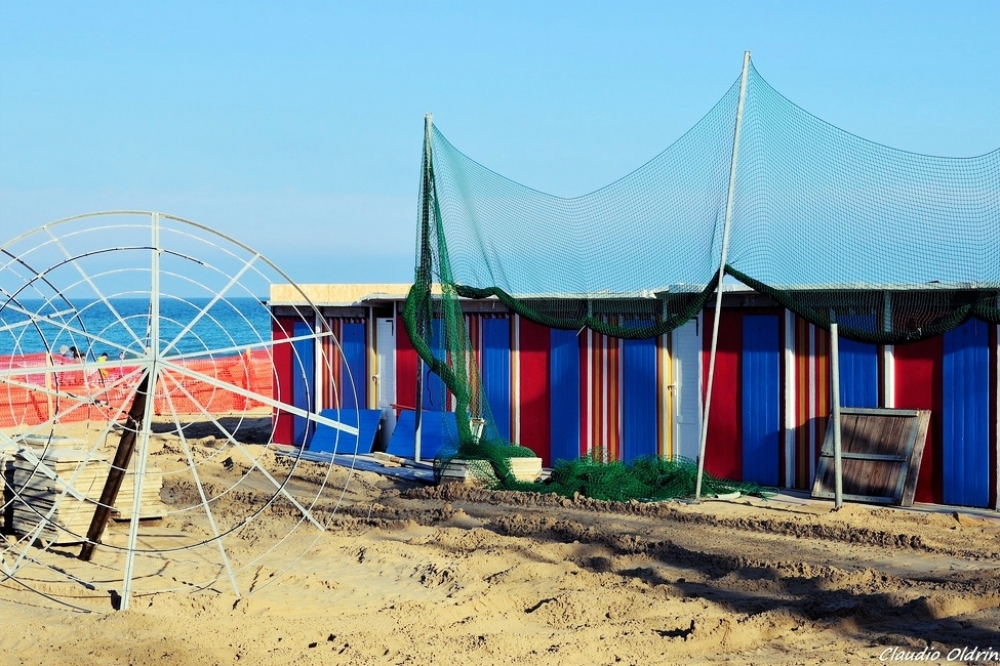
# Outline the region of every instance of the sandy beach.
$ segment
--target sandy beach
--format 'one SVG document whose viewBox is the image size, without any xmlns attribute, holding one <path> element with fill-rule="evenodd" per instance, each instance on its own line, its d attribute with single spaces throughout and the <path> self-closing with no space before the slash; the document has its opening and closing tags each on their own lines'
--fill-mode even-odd
<svg viewBox="0 0 1000 666">
<path fill-rule="evenodd" d="M 700 503 L 616 504 L 543 495 L 496 492 L 457 485 L 430 486 L 377 474 L 299 461 L 290 496 L 314 498 L 312 512 L 323 531 L 303 519 L 290 498 L 275 492 L 253 464 L 241 462 L 239 453 L 211 442 L 190 444 L 217 520 L 244 519 L 248 506 L 260 508 L 253 521 L 223 540 L 237 578 L 233 586 L 208 555 L 215 547 L 163 552 L 183 534 L 210 533 L 204 512 L 186 511 L 139 523 L 138 541 L 149 552 L 137 560 L 135 586 L 128 611 L 114 611 L 116 583 L 129 523 L 114 523 L 91 563 L 74 558 L 78 547 L 30 548 L 70 578 L 42 577 L 29 568 L 0 585 L 0 601 L 5 623 L 0 663 L 121 665 L 300 664 L 874 664 L 925 651 L 940 663 L 997 663 L 1000 659 L 968 650 L 1000 650 L 1000 520 L 987 512 L 909 510 L 851 505 L 833 513 L 831 504 L 785 495 Z M 196 490 L 190 482 L 165 474 L 161 500 L 177 507 Z M 167 471 L 187 459 L 175 441 L 148 453 L 150 463 Z M 259 464 L 279 477 L 291 462 L 258 447 Z M 92 590 L 79 581 L 103 581 Z"/>
</svg>

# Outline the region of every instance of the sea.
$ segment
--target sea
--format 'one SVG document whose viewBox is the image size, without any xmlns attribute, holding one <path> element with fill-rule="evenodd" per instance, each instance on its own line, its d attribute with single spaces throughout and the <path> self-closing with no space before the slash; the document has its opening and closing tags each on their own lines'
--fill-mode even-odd
<svg viewBox="0 0 1000 666">
<path fill-rule="evenodd" d="M 0 301 L 0 356 L 16 356 L 45 352 L 70 356 L 77 352 L 81 358 L 94 360 L 104 353 L 110 358 L 126 359 L 144 354 L 150 346 L 154 330 L 150 300 L 139 298 L 119 298 L 106 300 L 44 301 L 40 300 Z M 249 348 L 260 348 L 271 340 L 271 321 L 269 309 L 264 300 L 251 297 L 224 299 L 210 305 L 212 298 L 191 298 L 163 297 L 159 305 L 158 327 L 161 352 L 168 349 L 167 354 L 237 354 Z"/>
</svg>

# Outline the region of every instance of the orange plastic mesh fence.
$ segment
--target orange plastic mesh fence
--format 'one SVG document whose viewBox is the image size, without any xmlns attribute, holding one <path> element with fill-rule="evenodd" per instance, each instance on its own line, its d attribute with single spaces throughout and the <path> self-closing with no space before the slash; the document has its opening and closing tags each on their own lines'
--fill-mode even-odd
<svg viewBox="0 0 1000 666">
<path fill-rule="evenodd" d="M 0 385 L 0 427 L 19 427 L 36 425 L 54 418 L 60 422 L 85 421 L 123 420 L 130 406 L 130 399 L 140 378 L 139 368 L 127 361 L 107 361 L 98 368 L 72 370 L 79 362 L 61 356 L 37 353 L 17 356 L 0 356 L 0 368 L 8 371 L 24 368 L 24 374 L 9 375 Z M 179 366 L 210 379 L 196 379 L 174 370 L 164 369 L 154 392 L 154 411 L 157 415 L 170 413 L 200 415 L 206 412 L 216 415 L 265 408 L 265 403 L 227 389 L 224 385 L 237 387 L 255 395 L 271 397 L 273 381 L 273 363 L 268 350 L 262 349 L 237 355 L 207 359 L 173 361 Z"/>
</svg>

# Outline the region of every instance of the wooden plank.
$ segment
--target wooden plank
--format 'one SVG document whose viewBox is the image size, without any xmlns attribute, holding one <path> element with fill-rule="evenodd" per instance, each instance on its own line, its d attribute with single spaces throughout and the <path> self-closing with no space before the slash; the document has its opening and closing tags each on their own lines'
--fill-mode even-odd
<svg viewBox="0 0 1000 666">
<path fill-rule="evenodd" d="M 908 460 L 907 456 L 890 454 L 886 454 L 848 453 L 842 452 L 841 458 L 845 460 L 850 459 L 889 462 L 905 462 Z M 821 457 L 833 458 L 833 453 L 829 454 L 821 453 Z"/>
<path fill-rule="evenodd" d="M 841 496 L 846 500 L 866 503 L 887 504 L 894 504 L 893 499 L 889 497 L 860 495 L 844 493 Z M 811 496 L 815 498 L 826 499 L 834 499 L 835 497 L 833 492 L 822 491 Z"/>
<path fill-rule="evenodd" d="M 884 504 L 912 505 L 922 454 L 926 439 L 930 413 L 928 410 L 904 410 L 861 408 L 843 408 L 841 412 L 842 445 L 843 451 L 844 498 L 848 500 Z M 817 464 L 812 496 L 819 498 L 833 498 L 834 473 L 833 466 L 833 423 L 829 420 L 822 450 Z"/>
<path fill-rule="evenodd" d="M 900 502 L 901 506 L 912 506 L 914 499 L 918 478 L 920 463 L 922 459 L 928 433 L 930 418 L 930 410 L 920 410 L 917 427 L 914 433 L 914 438 L 911 453 L 911 462 L 907 469 L 906 480 Z"/>
</svg>

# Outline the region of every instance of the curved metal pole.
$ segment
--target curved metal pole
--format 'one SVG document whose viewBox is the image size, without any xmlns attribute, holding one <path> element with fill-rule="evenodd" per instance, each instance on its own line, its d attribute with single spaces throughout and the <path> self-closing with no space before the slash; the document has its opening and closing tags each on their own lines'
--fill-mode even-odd
<svg viewBox="0 0 1000 666">
<path fill-rule="evenodd" d="M 704 463 L 714 379 L 720 316 L 721 312 L 723 283 L 727 258 L 736 174 L 747 78 L 751 55 L 750 51 L 745 51 L 737 111 L 726 208 L 723 233 L 723 240 L 716 292 L 716 300 L 710 356 L 707 390 L 705 397 L 705 405 L 702 416 L 702 427 L 699 451 L 695 499 L 700 501 L 704 471 Z"/>
</svg>

